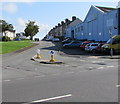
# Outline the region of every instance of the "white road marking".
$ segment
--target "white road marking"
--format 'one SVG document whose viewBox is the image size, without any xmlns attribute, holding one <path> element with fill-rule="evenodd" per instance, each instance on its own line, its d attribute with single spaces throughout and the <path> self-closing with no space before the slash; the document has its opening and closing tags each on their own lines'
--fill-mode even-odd
<svg viewBox="0 0 120 104">
<path fill-rule="evenodd" d="M 8 82 L 12 80 L 3 80 L 4 82 Z"/>
<path fill-rule="evenodd" d="M 120 85 L 116 85 L 116 87 L 120 87 Z"/>
<path fill-rule="evenodd" d="M 27 104 L 35 103 L 48 101 L 58 99 L 69 97 L 73 96 L 71 95 L 73 94 L 69 94 L 67 95 L 59 96 L 50 98 L 44 99 L 33 101 Z"/>
<path fill-rule="evenodd" d="M 44 77 L 46 75 L 42 75 L 40 76 L 33 76 L 36 78 Z"/>
<path fill-rule="evenodd" d="M 104 63 L 106 61 L 92 61 L 92 63 Z"/>
<path fill-rule="evenodd" d="M 90 56 L 87 58 L 99 58 L 96 56 Z"/>
<path fill-rule="evenodd" d="M 86 61 L 84 60 L 79 60 L 82 61 Z"/>
<path fill-rule="evenodd" d="M 107 68 L 114 67 L 116 66 L 107 66 Z"/>
<path fill-rule="evenodd" d="M 105 67 L 98 67 L 100 68 L 96 68 L 99 69 L 103 69 Z"/>
</svg>

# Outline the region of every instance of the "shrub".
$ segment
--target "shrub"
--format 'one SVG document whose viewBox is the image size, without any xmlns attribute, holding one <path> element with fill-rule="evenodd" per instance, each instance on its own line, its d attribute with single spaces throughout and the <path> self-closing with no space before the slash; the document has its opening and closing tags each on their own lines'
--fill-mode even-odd
<svg viewBox="0 0 120 104">
<path fill-rule="evenodd" d="M 7 36 L 3 36 L 2 39 L 2 41 L 11 41 L 9 37 Z"/>
</svg>

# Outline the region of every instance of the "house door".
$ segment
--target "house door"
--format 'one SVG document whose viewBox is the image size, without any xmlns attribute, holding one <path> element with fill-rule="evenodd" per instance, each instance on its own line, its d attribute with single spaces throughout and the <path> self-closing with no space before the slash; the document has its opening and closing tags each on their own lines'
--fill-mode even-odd
<svg viewBox="0 0 120 104">
<path fill-rule="evenodd" d="M 71 33 L 71 38 L 74 39 L 74 30 L 72 30 Z"/>
</svg>

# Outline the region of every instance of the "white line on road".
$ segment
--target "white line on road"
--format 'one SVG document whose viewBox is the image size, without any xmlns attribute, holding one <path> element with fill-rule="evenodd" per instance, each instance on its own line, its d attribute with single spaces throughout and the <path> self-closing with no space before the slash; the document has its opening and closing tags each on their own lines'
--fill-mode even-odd
<svg viewBox="0 0 120 104">
<path fill-rule="evenodd" d="M 53 100 L 63 98 L 67 97 L 71 97 L 73 95 L 69 94 L 67 95 L 59 96 L 50 98 L 39 100 L 30 102 L 32 103 L 43 102 Z"/>
<path fill-rule="evenodd" d="M 116 67 L 114 66 L 107 66 L 108 68 L 112 67 Z"/>
<path fill-rule="evenodd" d="M 104 69 L 104 67 L 100 67 L 97 69 Z"/>
<path fill-rule="evenodd" d="M 120 87 L 120 85 L 116 85 L 116 87 Z"/>
<path fill-rule="evenodd" d="M 3 80 L 4 82 L 8 82 L 12 80 Z"/>
<path fill-rule="evenodd" d="M 73 94 L 69 94 L 67 95 L 59 96 L 50 98 L 38 100 L 27 103 L 22 103 L 25 104 L 30 104 L 35 103 L 48 101 L 58 99 L 69 97 L 73 96 L 71 95 Z"/>
</svg>

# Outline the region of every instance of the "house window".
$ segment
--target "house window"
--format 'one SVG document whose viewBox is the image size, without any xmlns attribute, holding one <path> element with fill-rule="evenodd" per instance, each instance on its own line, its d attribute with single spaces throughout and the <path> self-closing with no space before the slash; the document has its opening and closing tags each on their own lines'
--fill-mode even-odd
<svg viewBox="0 0 120 104">
<path fill-rule="evenodd" d="M 80 27 L 78 27 L 78 32 L 80 32 Z"/>
<path fill-rule="evenodd" d="M 77 28 L 75 28 L 75 32 L 77 33 Z"/>
<path fill-rule="evenodd" d="M 102 35 L 100 32 L 99 35 Z"/>
<path fill-rule="evenodd" d="M 91 35 L 91 33 L 88 34 Z"/>
<path fill-rule="evenodd" d="M 83 26 L 81 26 L 81 31 L 83 31 Z"/>
<path fill-rule="evenodd" d="M 83 33 L 80 34 L 83 35 Z"/>
</svg>

